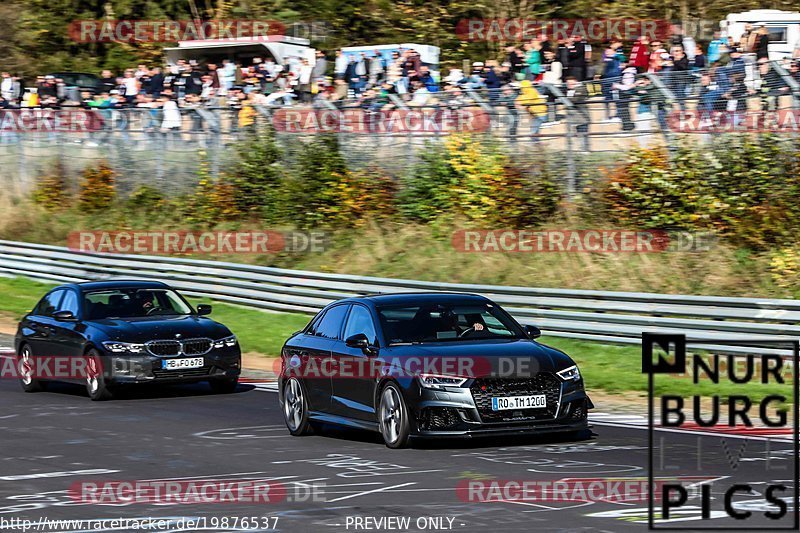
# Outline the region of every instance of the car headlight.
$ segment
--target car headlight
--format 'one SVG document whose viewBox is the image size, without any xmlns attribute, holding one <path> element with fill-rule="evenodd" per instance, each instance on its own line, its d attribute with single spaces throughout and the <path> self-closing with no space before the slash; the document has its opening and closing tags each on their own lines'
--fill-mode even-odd
<svg viewBox="0 0 800 533">
<path fill-rule="evenodd" d="M 466 382 L 468 378 L 462 378 L 464 377 L 429 374 L 423 373 L 419 375 L 420 384 L 425 388 L 436 389 L 441 389 L 448 386 L 453 387 L 457 387 Z"/>
<path fill-rule="evenodd" d="M 107 351 L 115 353 L 144 353 L 145 349 L 145 344 L 130 343 L 111 341 L 106 341 L 102 343 Z"/>
<path fill-rule="evenodd" d="M 576 364 L 563 370 L 557 372 L 557 375 L 564 381 L 577 381 L 581 379 L 581 374 Z"/>
<path fill-rule="evenodd" d="M 237 343 L 237 339 L 235 335 L 231 335 L 231 336 L 220 339 L 214 342 L 214 348 L 218 348 L 229 347 L 235 346 Z"/>
</svg>

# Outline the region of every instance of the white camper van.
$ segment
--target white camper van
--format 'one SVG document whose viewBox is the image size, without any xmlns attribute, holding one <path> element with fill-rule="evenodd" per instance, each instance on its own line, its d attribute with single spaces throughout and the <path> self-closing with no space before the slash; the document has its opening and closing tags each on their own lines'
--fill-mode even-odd
<svg viewBox="0 0 800 533">
<path fill-rule="evenodd" d="M 236 39 L 214 39 L 179 41 L 177 47 L 169 47 L 164 49 L 168 63 L 172 65 L 177 63 L 178 59 L 193 60 L 203 63 L 215 63 L 220 64 L 223 59 L 233 60 L 245 64 L 250 64 L 255 57 L 264 58 L 272 57 L 276 63 L 282 64 L 289 59 L 307 59 L 312 66 L 315 62 L 315 49 L 310 47 L 310 43 L 308 39 L 285 36 L 271 36 L 258 39 L 247 37 Z"/>
<path fill-rule="evenodd" d="M 385 62 L 391 61 L 392 53 L 395 52 L 401 53 L 406 50 L 412 49 L 416 51 L 420 54 L 420 60 L 422 64 L 428 66 L 433 77 L 438 80 L 439 68 L 439 62 L 440 48 L 435 46 L 410 43 L 401 43 L 399 44 L 391 44 L 364 46 L 355 46 L 342 48 L 342 54 L 349 59 L 351 56 L 356 57 L 363 53 L 368 57 L 372 57 L 377 53 L 381 55 Z"/>
<path fill-rule="evenodd" d="M 724 36 L 731 36 L 737 41 L 745 31 L 745 24 L 751 24 L 754 30 L 761 26 L 766 26 L 769 32 L 770 43 L 768 48 L 770 61 L 792 56 L 796 48 L 800 46 L 800 12 L 792 12 L 766 9 L 764 10 L 755 10 L 739 13 L 729 14 L 719 25 Z"/>
</svg>

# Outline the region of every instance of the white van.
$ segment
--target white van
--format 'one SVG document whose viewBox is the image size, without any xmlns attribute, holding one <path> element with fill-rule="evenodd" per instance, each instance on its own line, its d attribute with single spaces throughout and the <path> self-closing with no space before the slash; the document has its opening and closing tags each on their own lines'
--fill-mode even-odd
<svg viewBox="0 0 800 533">
<path fill-rule="evenodd" d="M 720 22 L 720 27 L 723 35 L 733 37 L 737 42 L 745 30 L 745 24 L 751 24 L 756 31 L 760 26 L 766 26 L 769 32 L 770 42 L 768 47 L 770 60 L 777 60 L 792 56 L 796 48 L 800 46 L 800 12 L 792 12 L 767 9 L 763 10 L 755 10 L 739 13 L 729 14 L 726 19 Z"/>
<path fill-rule="evenodd" d="M 308 39 L 285 36 L 271 36 L 259 39 L 245 37 L 237 39 L 214 39 L 179 41 L 177 47 L 169 47 L 164 49 L 168 64 L 172 65 L 177 63 L 178 59 L 193 60 L 203 63 L 215 63 L 220 64 L 223 59 L 236 61 L 249 65 L 254 57 L 265 58 L 271 57 L 279 64 L 284 64 L 286 60 L 294 58 L 299 59 L 307 59 L 312 67 L 316 61 L 315 49 L 310 47 L 310 43 Z"/>
</svg>

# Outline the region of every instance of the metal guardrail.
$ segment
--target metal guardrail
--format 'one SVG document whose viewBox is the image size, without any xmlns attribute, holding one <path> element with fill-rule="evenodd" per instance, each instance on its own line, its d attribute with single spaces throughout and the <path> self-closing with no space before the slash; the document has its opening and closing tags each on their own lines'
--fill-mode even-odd
<svg viewBox="0 0 800 533">
<path fill-rule="evenodd" d="M 355 295 L 417 291 L 445 291 L 483 294 L 504 307 L 522 323 L 538 325 L 546 335 L 609 343 L 640 343 L 641 332 L 682 333 L 699 347 L 733 353 L 789 353 L 783 350 L 758 346 L 758 340 L 793 341 L 800 337 L 800 300 L 741 298 L 538 288 L 433 282 L 302 271 L 243 264 L 158 256 L 78 253 L 64 247 L 0 240 L 0 275 L 19 276 L 57 282 L 74 282 L 115 278 L 155 279 L 166 282 L 188 295 L 207 297 L 223 302 L 276 311 L 314 313 L 331 301 Z M 726 342 L 747 342 L 748 347 L 725 345 Z"/>
</svg>

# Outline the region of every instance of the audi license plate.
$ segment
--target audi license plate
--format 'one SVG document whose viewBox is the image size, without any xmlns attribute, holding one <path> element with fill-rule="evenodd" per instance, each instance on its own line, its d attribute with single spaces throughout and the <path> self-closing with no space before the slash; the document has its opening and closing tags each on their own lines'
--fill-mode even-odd
<svg viewBox="0 0 800 533">
<path fill-rule="evenodd" d="M 163 369 L 170 370 L 201 368 L 204 364 L 204 358 L 200 357 L 198 358 L 191 358 L 169 359 L 163 360 Z"/>
<path fill-rule="evenodd" d="M 546 395 L 540 395 L 513 396 L 509 397 L 492 397 L 492 411 L 518 409 L 524 409 L 547 408 Z"/>
</svg>

